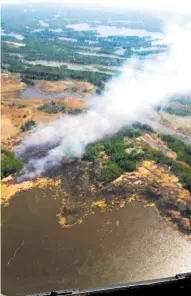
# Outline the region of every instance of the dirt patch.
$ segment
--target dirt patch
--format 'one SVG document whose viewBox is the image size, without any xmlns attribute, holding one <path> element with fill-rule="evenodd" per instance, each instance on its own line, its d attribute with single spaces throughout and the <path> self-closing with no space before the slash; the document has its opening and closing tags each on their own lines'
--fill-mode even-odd
<svg viewBox="0 0 191 296">
<path fill-rule="evenodd" d="M 11 121 L 6 115 L 2 115 L 1 119 L 2 129 L 1 134 L 2 144 L 4 144 L 5 145 L 7 140 L 15 136 L 19 133 L 19 129 L 15 127 Z"/>
<path fill-rule="evenodd" d="M 161 139 L 154 135 L 146 134 L 144 134 L 144 135 L 140 137 L 141 141 L 145 144 L 153 149 L 160 151 L 165 155 L 172 159 L 176 160 L 177 156 L 177 154 L 173 151 L 167 147 L 167 146 Z"/>
<path fill-rule="evenodd" d="M 49 114 L 42 111 L 38 110 L 38 107 L 42 106 L 45 102 L 43 99 L 20 99 L 19 97 L 20 91 L 24 89 L 26 86 L 21 80 L 19 76 L 15 74 L 8 73 L 4 73 L 1 75 L 2 89 L 2 107 L 1 105 L 2 113 L 2 143 L 3 147 L 7 149 L 12 150 L 14 145 L 20 142 L 25 135 L 20 129 L 20 128 L 26 121 L 30 120 L 34 120 L 36 124 L 43 123 L 47 123 L 52 121 L 62 116 L 69 116 L 63 113 L 53 114 Z M 95 88 L 92 84 L 84 82 L 74 81 L 37 81 L 35 87 L 47 92 L 58 92 L 62 91 L 67 88 L 75 88 L 79 91 L 83 91 L 87 95 L 86 91 L 91 91 Z M 70 98 L 55 99 L 56 102 L 60 103 L 69 108 L 74 109 L 81 109 L 85 108 L 87 103 L 85 99 L 69 97 Z M 51 100 L 46 101 L 46 104 L 51 103 Z"/>
<path fill-rule="evenodd" d="M 84 109 L 87 105 L 86 101 L 82 100 L 84 99 L 76 98 L 67 98 L 63 100 L 63 102 L 64 106 L 74 109 L 80 109 L 80 110 Z"/>
<path fill-rule="evenodd" d="M 191 132 L 191 116 L 179 116 L 163 112 L 161 112 L 160 117 L 161 115 L 160 122 L 160 123 L 174 130 L 177 130 L 182 132 L 186 134 L 190 134 Z"/>
<path fill-rule="evenodd" d="M 21 82 L 20 78 L 18 75 L 14 74 L 8 74 L 3 73 L 2 75 L 1 73 L 1 91 L 2 101 L 13 98 L 18 97 L 19 92 L 25 88 L 25 84 Z"/>
</svg>

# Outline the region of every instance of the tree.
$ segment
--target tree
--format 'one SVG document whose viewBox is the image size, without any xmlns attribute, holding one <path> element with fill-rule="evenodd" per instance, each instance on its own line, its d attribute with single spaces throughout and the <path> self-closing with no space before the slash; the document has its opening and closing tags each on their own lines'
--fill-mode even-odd
<svg viewBox="0 0 191 296">
<path fill-rule="evenodd" d="M 1 151 L 1 158 L 2 156 L 1 163 L 1 178 L 5 178 L 5 177 L 9 176 L 9 175 L 17 172 L 23 168 L 23 163 L 20 161 L 14 158 L 14 153 L 10 151 L 3 149 Z"/>
</svg>

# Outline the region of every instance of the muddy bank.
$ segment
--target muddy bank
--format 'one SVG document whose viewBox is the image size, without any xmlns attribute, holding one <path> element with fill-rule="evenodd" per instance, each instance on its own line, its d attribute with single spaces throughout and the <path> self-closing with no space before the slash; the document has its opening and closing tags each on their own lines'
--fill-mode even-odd
<svg viewBox="0 0 191 296">
<path fill-rule="evenodd" d="M 191 196 L 189 191 L 183 188 L 178 179 L 171 171 L 169 166 L 158 164 L 156 162 L 147 160 L 139 164 L 137 171 L 129 173 L 125 173 L 113 182 L 109 183 L 98 182 L 96 176 L 98 169 L 99 171 L 100 161 L 93 163 L 77 159 L 75 160 L 65 159 L 61 165 L 47 172 L 45 178 L 40 178 L 33 182 L 29 181 L 19 184 L 14 183 L 14 179 L 7 181 L 3 181 L 3 201 L 5 206 L 8 203 L 10 198 L 14 198 L 14 194 L 22 190 L 22 184 L 24 189 L 42 188 L 47 191 L 55 188 L 57 192 L 61 195 L 61 205 L 57 217 L 59 222 L 62 227 L 70 227 L 83 222 L 84 217 L 90 214 L 98 207 L 102 210 L 115 210 L 123 207 L 128 203 L 134 200 L 141 201 L 147 205 L 157 208 L 160 214 L 166 218 L 173 226 L 183 233 L 189 235 L 191 234 Z"/>
<path fill-rule="evenodd" d="M 114 181 L 108 184 L 101 183 L 96 180 L 96 172 L 100 162 L 94 163 L 76 160 L 69 163 L 63 163 L 59 170 L 59 175 L 61 178 L 61 186 L 65 192 L 65 196 L 63 197 L 60 215 L 65 218 L 64 223 L 66 225 L 73 225 L 80 222 L 83 217 L 92 212 L 92 207 L 94 208 L 96 202 L 97 202 L 97 206 L 103 209 L 117 209 L 124 206 L 127 202 L 134 200 L 140 200 L 147 204 L 158 208 L 159 212 L 177 228 L 182 232 L 189 235 L 191 234 L 191 196 L 189 190 L 183 189 L 178 179 L 170 170 L 170 167 L 158 164 L 153 161 L 143 161 L 139 166 L 137 172 L 126 173 Z M 54 176 L 57 173 L 53 171 L 51 172 Z"/>
</svg>

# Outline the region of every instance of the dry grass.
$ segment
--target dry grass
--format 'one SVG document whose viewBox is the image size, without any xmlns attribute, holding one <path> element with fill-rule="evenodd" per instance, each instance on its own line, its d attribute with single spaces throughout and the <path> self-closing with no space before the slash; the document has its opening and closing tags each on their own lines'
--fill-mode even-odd
<svg viewBox="0 0 191 296">
<path fill-rule="evenodd" d="M 80 92 L 83 92 L 84 90 L 88 91 L 92 91 L 95 87 L 93 84 L 86 82 L 77 81 L 73 80 L 67 81 L 45 81 L 41 80 L 37 82 L 35 88 L 43 91 L 48 93 L 51 92 L 56 92 L 54 93 L 62 92 L 68 88 L 76 87 Z"/>
<path fill-rule="evenodd" d="M 14 74 L 3 74 L 5 73 L 1 74 L 1 89 L 2 101 L 6 100 L 6 99 L 10 100 L 8 99 L 14 98 L 18 96 L 18 92 L 25 88 L 25 84 L 20 81 L 20 77 L 18 75 Z"/>
<path fill-rule="evenodd" d="M 67 116 L 66 114 L 49 114 L 42 111 L 38 110 L 38 107 L 46 103 L 46 104 L 51 102 L 51 100 L 35 99 L 20 99 L 19 94 L 26 86 L 21 80 L 19 76 L 15 74 L 8 73 L 4 73 L 1 75 L 2 91 L 2 107 L 1 105 L 2 116 L 1 120 L 2 126 L 2 143 L 3 147 L 12 150 L 13 145 L 14 145 L 23 139 L 24 133 L 21 133 L 20 126 L 29 120 L 34 120 L 37 124 L 42 123 L 47 123 L 52 121 L 60 117 Z M 37 81 L 36 88 L 40 89 L 47 92 L 62 92 L 65 88 L 77 87 L 79 91 L 91 91 L 94 87 L 92 84 L 84 82 L 74 81 Z M 77 109 L 82 109 L 86 107 L 86 100 L 79 98 L 67 97 L 69 98 L 58 99 L 54 99 L 54 101 L 62 104 L 67 107 Z M 18 104 L 25 105 L 26 107 L 18 109 L 19 108 L 10 106 L 14 104 Z"/>
<path fill-rule="evenodd" d="M 15 183 L 14 180 L 13 176 L 8 176 L 10 177 L 5 178 L 2 180 L 1 189 L 2 190 L 1 195 L 1 204 L 4 206 L 8 206 L 9 204 L 10 199 L 14 197 L 15 194 L 23 190 L 28 190 L 34 187 L 43 188 L 47 188 L 47 187 L 51 189 L 60 187 L 61 181 L 58 179 L 55 180 L 47 178 L 41 178 L 31 181 L 33 180 L 28 180 L 21 183 Z"/>
<path fill-rule="evenodd" d="M 82 99 L 78 98 L 74 98 L 70 97 L 63 100 L 64 107 L 65 106 L 70 108 L 79 109 L 84 109 L 86 106 L 86 102 Z"/>
</svg>

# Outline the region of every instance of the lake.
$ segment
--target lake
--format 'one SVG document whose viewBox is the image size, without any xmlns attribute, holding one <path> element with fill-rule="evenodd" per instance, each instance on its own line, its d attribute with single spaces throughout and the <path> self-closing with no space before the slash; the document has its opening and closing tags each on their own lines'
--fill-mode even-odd
<svg viewBox="0 0 191 296">
<path fill-rule="evenodd" d="M 20 94 L 20 98 L 23 99 L 32 99 L 36 98 L 41 99 L 49 99 L 60 98 L 71 97 L 76 98 L 80 98 L 83 97 L 79 94 L 77 94 L 70 92 L 66 91 L 58 93 L 54 92 L 55 93 L 48 93 L 38 90 L 33 89 L 33 88 L 28 87 L 21 91 Z"/>
<path fill-rule="evenodd" d="M 117 211 L 103 212 L 95 211 L 94 215 L 88 216 L 82 224 L 69 228 L 61 228 L 57 221 L 56 216 L 61 206 L 61 196 L 54 199 L 53 192 L 47 191 L 45 196 L 41 189 L 34 189 L 17 193 L 10 203 L 9 207 L 2 209 L 2 293 L 14 296 L 30 293 L 43 292 L 68 288 L 84 288 L 101 286 L 116 283 L 120 283 L 164 277 L 173 276 L 178 273 L 189 272 L 191 268 L 191 242 L 189 241 L 162 218 L 158 214 L 156 210 L 150 207 L 145 207 L 142 202 L 136 202 L 128 203 L 124 208 Z"/>
<path fill-rule="evenodd" d="M 86 23 L 76 23 L 72 24 L 68 24 L 67 23 L 66 28 L 77 31 L 90 31 L 97 32 L 99 37 L 118 36 L 129 36 L 148 37 L 160 39 L 164 37 L 164 35 L 162 33 L 158 32 L 154 32 L 148 31 L 144 29 L 136 29 L 125 27 L 124 25 L 119 27 L 118 27 L 111 25 L 105 25 L 91 26 L 90 24 Z"/>
</svg>

